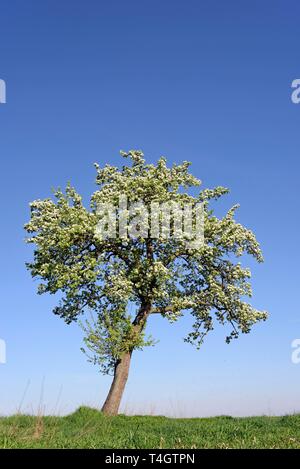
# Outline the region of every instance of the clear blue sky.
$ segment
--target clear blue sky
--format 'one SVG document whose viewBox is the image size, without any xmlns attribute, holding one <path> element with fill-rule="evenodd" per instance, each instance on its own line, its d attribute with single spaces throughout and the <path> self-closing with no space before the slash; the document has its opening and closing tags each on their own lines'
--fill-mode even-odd
<svg viewBox="0 0 300 469">
<path fill-rule="evenodd" d="M 7 104 L 0 106 L 0 132 L 2 225 L 1 234 L 1 308 L 0 337 L 7 342 L 7 364 L 0 366 L 0 414 L 14 412 L 22 402 L 22 411 L 36 411 L 40 401 L 48 411 L 69 412 L 81 404 L 101 405 L 111 380 L 99 374 L 80 351 L 81 332 L 77 325 L 67 326 L 51 312 L 56 298 L 36 295 L 36 287 L 23 263 L 31 258 L 31 249 L 23 243 L 23 225 L 29 217 L 28 203 L 33 199 L 48 197 L 53 186 L 64 186 L 69 179 L 86 199 L 95 188 L 93 162 L 120 164 L 119 149 L 141 148 L 151 162 L 163 154 L 171 161 L 191 160 L 193 171 L 203 182 L 203 186 L 226 185 L 232 191 L 220 205 L 219 214 L 239 202 L 238 220 L 254 230 L 264 250 L 265 265 L 250 264 L 253 271 L 254 306 L 270 311 L 270 319 L 230 345 L 224 343 L 225 331 L 216 327 L 199 352 L 181 340 L 190 325 L 186 319 L 172 327 L 157 316 L 152 318 L 149 330 L 160 342 L 156 347 L 135 354 L 123 407 L 136 412 L 164 412 L 178 415 L 253 414 L 278 414 L 300 410 L 300 366 L 291 363 L 291 341 L 300 337 L 299 282 L 299 146 L 300 106 L 291 102 L 291 82 L 300 76 L 300 7 L 298 1 L 156 1 L 63 1 L 1 0 L 0 77 L 7 83 Z"/>
</svg>

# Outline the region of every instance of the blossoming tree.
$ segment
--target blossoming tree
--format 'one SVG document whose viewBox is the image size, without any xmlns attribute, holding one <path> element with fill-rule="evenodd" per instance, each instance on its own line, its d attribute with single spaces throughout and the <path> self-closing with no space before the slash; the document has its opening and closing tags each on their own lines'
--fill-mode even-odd
<svg viewBox="0 0 300 469">
<path fill-rule="evenodd" d="M 184 340 L 199 347 L 205 335 L 213 329 L 215 321 L 231 327 L 226 339 L 227 343 L 241 333 L 248 333 L 254 323 L 266 319 L 267 314 L 253 308 L 244 298 L 251 296 L 250 271 L 242 266 L 237 260 L 243 253 L 250 254 L 259 262 L 263 260 L 260 248 L 253 233 L 234 220 L 235 206 L 221 219 L 215 216 L 209 204 L 212 199 L 217 199 L 228 192 L 224 187 L 197 191 L 200 181 L 189 173 L 189 162 L 167 167 L 165 158 L 160 158 L 156 165 L 146 163 L 141 151 L 131 151 L 121 155 L 131 160 L 130 164 L 119 168 L 107 165 L 103 169 L 96 165 L 98 190 L 92 195 L 90 209 L 85 208 L 75 189 L 68 185 L 64 194 L 61 190 L 55 191 L 55 199 L 36 200 L 31 205 L 31 219 L 24 227 L 30 235 L 26 241 L 35 245 L 33 262 L 27 264 L 32 276 L 41 279 L 37 293 L 61 293 L 61 300 L 53 312 L 69 323 L 75 321 L 88 310 L 93 311 L 93 319 L 82 323 L 85 334 L 85 343 L 90 357 L 100 368 L 103 373 L 113 373 L 113 379 L 111 387 L 102 409 L 104 413 L 112 415 L 117 413 L 128 376 L 133 351 L 153 344 L 152 338 L 145 335 L 145 328 L 152 314 L 160 314 L 172 323 L 185 314 L 191 314 L 194 322 L 192 330 Z M 201 203 L 203 207 L 204 242 L 198 245 L 189 244 L 184 236 L 172 236 L 173 224 L 167 238 L 162 228 L 155 237 L 149 235 L 140 217 L 135 236 L 130 236 L 130 230 L 122 236 L 102 236 L 97 229 L 102 216 L 97 208 L 104 203 L 117 207 L 121 196 L 126 197 L 129 203 L 143 202 L 143 206 L 150 210 L 153 203 L 175 203 L 180 206 Z M 113 220 L 120 227 L 121 221 L 120 210 Z M 121 215 L 131 220 L 132 214 L 124 209 Z M 190 195 L 188 189 L 193 187 L 195 195 Z"/>
</svg>

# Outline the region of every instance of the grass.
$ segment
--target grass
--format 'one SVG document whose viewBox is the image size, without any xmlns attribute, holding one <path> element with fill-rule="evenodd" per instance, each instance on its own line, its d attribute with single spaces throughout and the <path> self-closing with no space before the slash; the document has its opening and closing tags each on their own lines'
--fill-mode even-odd
<svg viewBox="0 0 300 469">
<path fill-rule="evenodd" d="M 115 417 L 106 417 L 97 410 L 86 407 L 80 407 L 77 411 L 70 415 L 63 417 L 18 415 L 0 418 L 0 448 L 95 448 L 162 449 L 237 448 L 300 448 L 300 415 L 295 415 L 280 417 L 265 417 L 235 418 L 223 416 L 211 418 L 175 419 L 159 416 L 131 416 L 119 415 Z"/>
</svg>

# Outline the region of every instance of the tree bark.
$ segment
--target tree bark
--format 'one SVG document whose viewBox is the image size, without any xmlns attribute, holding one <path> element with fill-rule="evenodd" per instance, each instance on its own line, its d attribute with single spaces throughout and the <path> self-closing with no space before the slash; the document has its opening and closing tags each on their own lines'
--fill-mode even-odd
<svg viewBox="0 0 300 469">
<path fill-rule="evenodd" d="M 130 365 L 131 358 L 132 352 L 127 352 L 120 358 L 116 365 L 115 369 L 114 376 L 110 389 L 104 404 L 102 408 L 102 412 L 107 415 L 117 415 L 122 397 L 128 377 Z"/>
<path fill-rule="evenodd" d="M 118 361 L 115 367 L 113 380 L 107 397 L 104 404 L 102 408 L 102 412 L 107 415 L 117 415 L 125 387 L 128 377 L 132 353 L 132 350 L 123 354 Z M 146 302 L 141 305 L 141 307 L 135 319 L 132 324 L 136 331 L 141 332 L 145 325 L 148 317 L 151 311 L 151 302 Z"/>
</svg>

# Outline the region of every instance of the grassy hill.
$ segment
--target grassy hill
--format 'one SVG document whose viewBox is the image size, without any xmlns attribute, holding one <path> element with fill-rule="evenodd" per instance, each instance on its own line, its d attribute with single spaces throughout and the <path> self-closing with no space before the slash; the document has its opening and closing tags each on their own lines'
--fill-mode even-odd
<svg viewBox="0 0 300 469">
<path fill-rule="evenodd" d="M 233 418 L 224 416 L 211 418 L 175 419 L 157 416 L 129 416 L 121 415 L 114 417 L 106 417 L 97 410 L 85 407 L 81 407 L 73 414 L 63 417 L 55 417 L 51 416 L 37 417 L 22 415 L 0 418 L 0 448 L 123 448 L 135 449 L 144 448 L 151 449 L 170 448 L 174 449 L 207 448 L 300 448 L 300 415 L 272 417 Z"/>
</svg>

